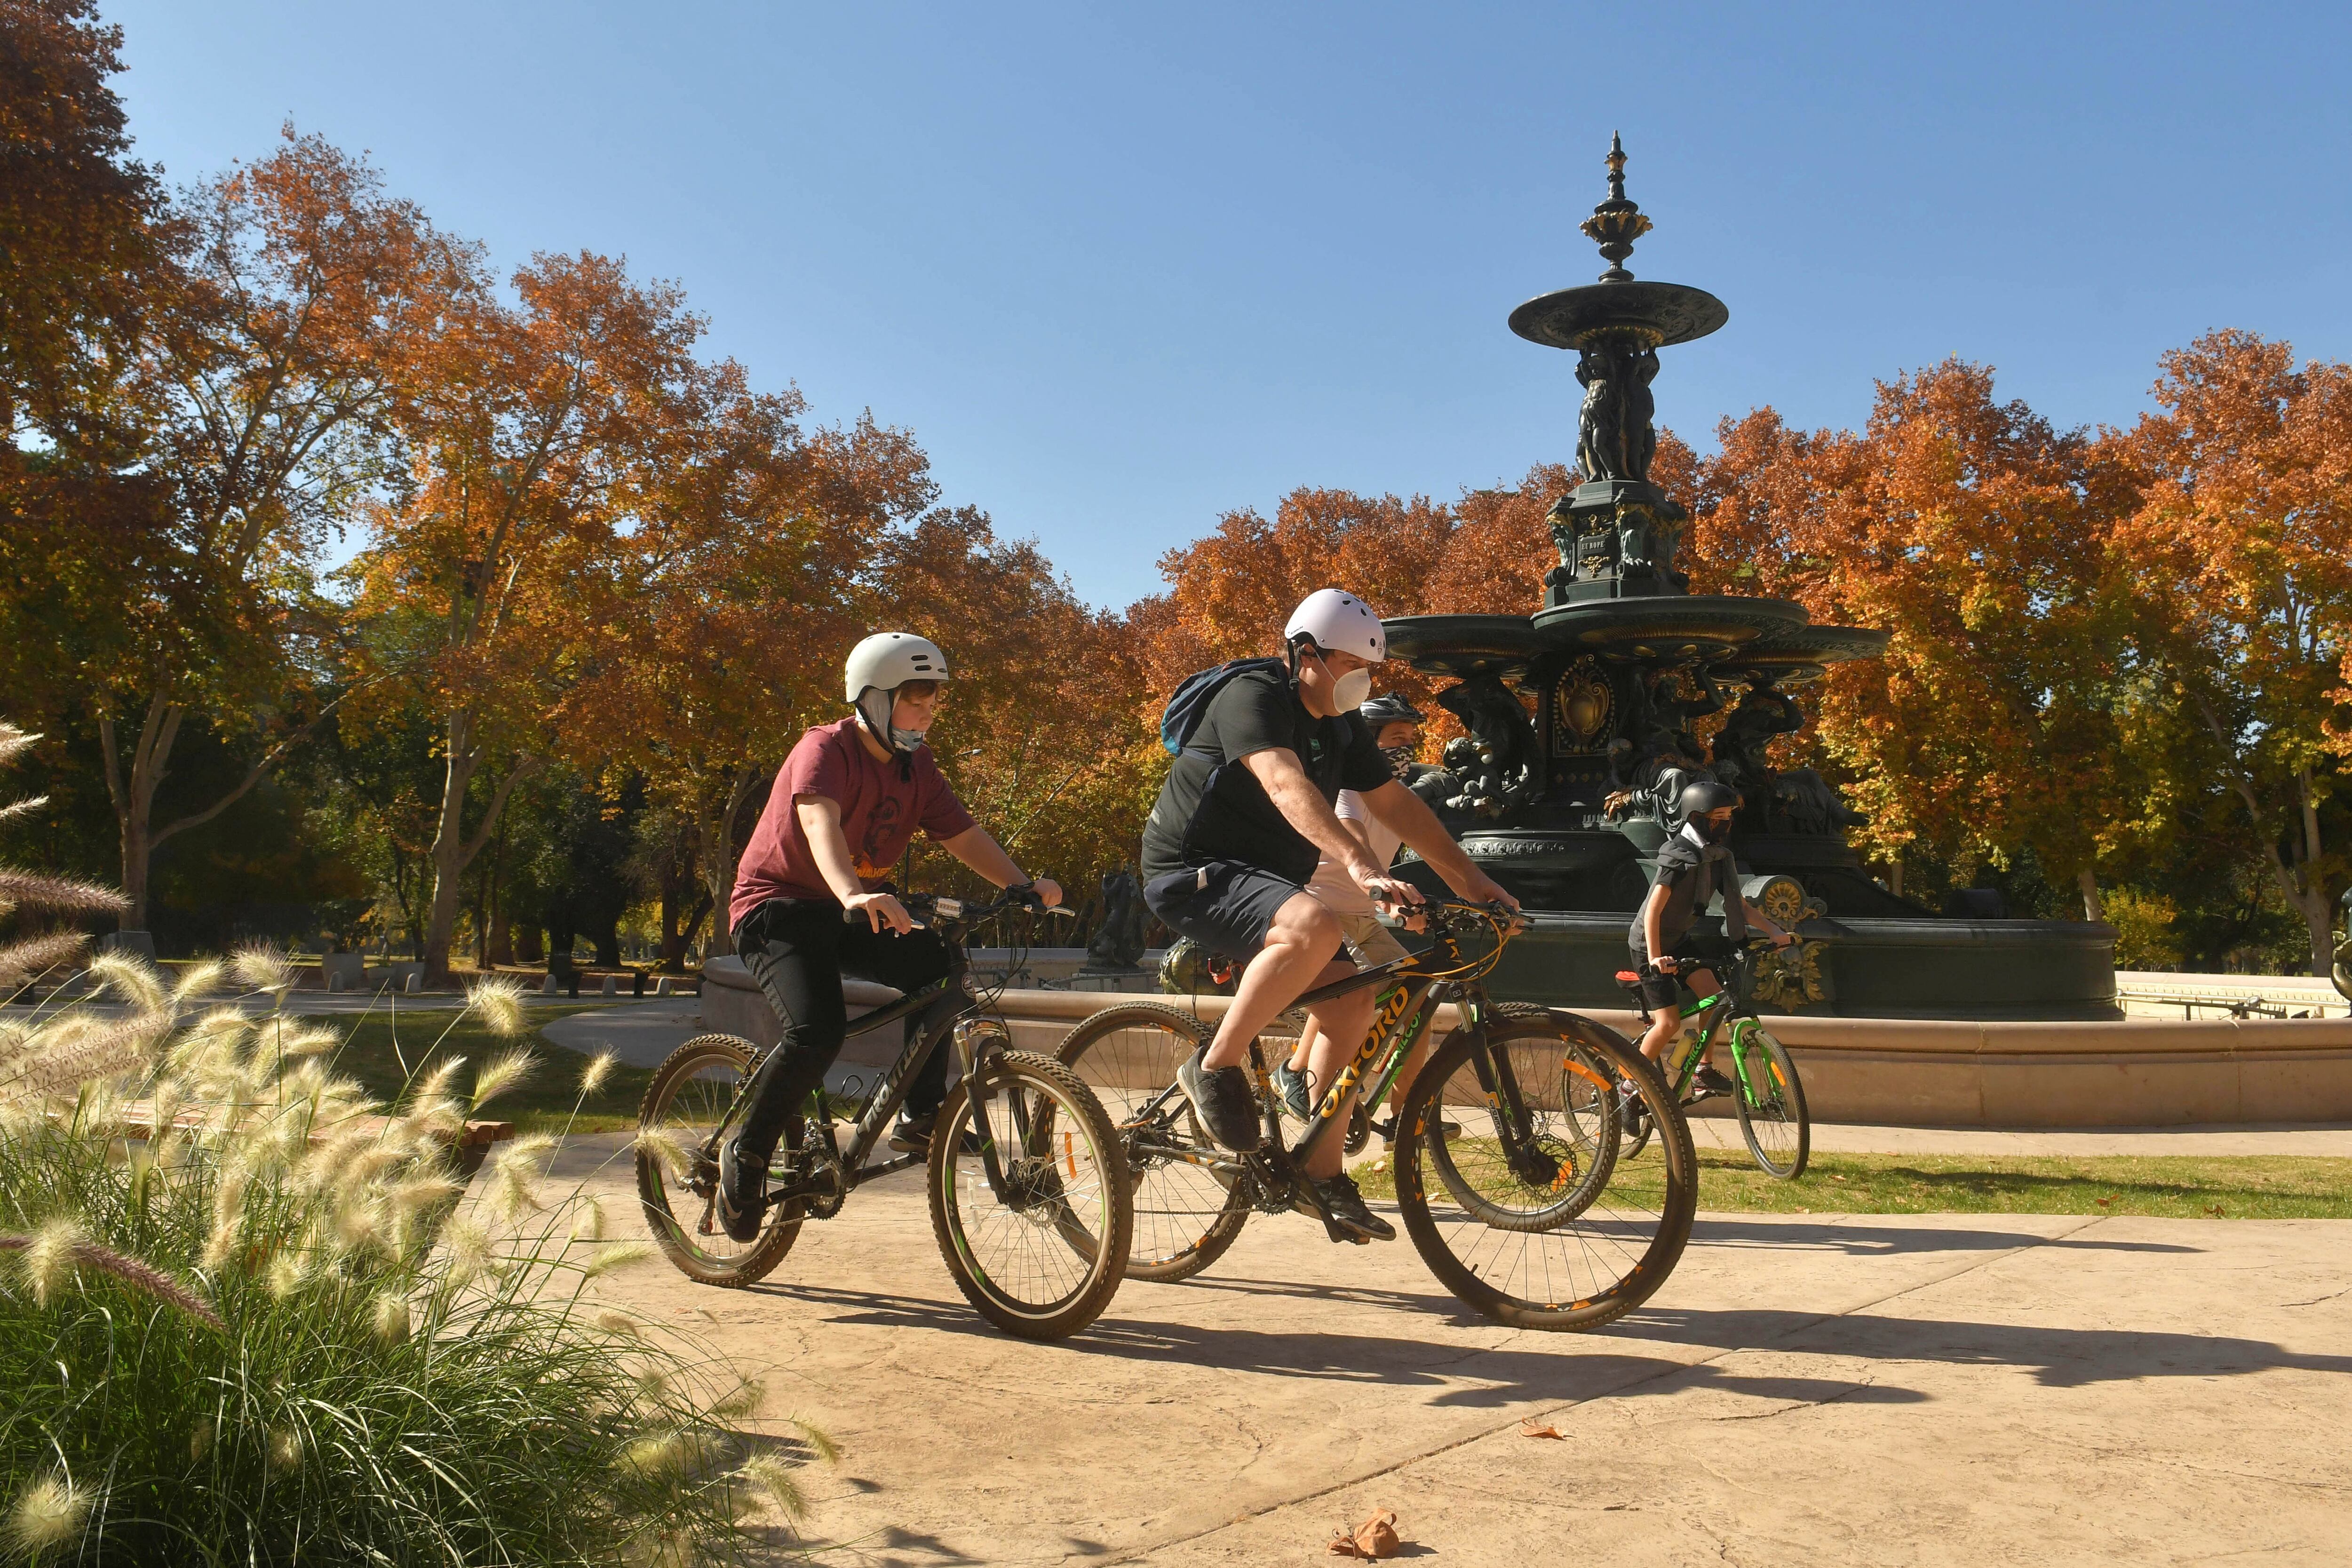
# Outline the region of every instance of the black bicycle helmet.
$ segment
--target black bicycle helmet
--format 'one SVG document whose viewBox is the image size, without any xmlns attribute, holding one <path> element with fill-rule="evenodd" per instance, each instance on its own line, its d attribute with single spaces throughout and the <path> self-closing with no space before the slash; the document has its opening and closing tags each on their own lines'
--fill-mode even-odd
<svg viewBox="0 0 2352 1568">
<path fill-rule="evenodd" d="M 1686 784 L 1678 795 L 1677 805 L 1681 820 L 1686 823 L 1697 820 L 1712 811 L 1737 807 L 1740 798 L 1738 793 L 1726 784 L 1712 779 L 1697 779 Z"/>
<path fill-rule="evenodd" d="M 1358 713 L 1375 734 L 1385 725 L 1402 722 L 1418 725 L 1425 722 L 1425 716 L 1400 695 L 1388 694 L 1376 697 L 1360 706 Z"/>
</svg>

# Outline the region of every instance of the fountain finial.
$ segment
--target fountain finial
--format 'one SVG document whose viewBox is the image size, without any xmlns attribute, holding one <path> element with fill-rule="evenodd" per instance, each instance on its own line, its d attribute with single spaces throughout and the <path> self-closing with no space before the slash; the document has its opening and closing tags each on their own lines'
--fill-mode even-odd
<svg viewBox="0 0 2352 1568">
<path fill-rule="evenodd" d="M 1609 197 L 1596 207 L 1592 216 L 1580 225 L 1581 231 L 1597 242 L 1601 256 L 1612 265 L 1599 277 L 1601 282 L 1625 282 L 1634 278 L 1622 264 L 1632 253 L 1633 241 L 1653 228 L 1652 221 L 1639 211 L 1638 205 L 1625 197 L 1623 170 L 1626 160 L 1620 135 L 1612 131 L 1612 147 L 1607 156 Z"/>
</svg>

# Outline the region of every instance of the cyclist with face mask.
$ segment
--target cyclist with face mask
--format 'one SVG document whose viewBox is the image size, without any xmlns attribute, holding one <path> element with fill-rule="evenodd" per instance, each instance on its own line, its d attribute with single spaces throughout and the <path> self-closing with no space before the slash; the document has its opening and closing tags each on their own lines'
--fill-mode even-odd
<svg viewBox="0 0 2352 1568">
<path fill-rule="evenodd" d="M 1374 820 L 1399 835 L 1464 899 L 1517 903 L 1468 859 L 1425 805 L 1395 779 L 1356 709 L 1370 696 L 1371 668 L 1387 658 L 1381 618 L 1356 595 L 1324 588 L 1303 600 L 1285 627 L 1286 659 L 1225 678 L 1186 735 L 1144 830 L 1145 900 L 1170 929 L 1246 966 L 1214 1039 L 1179 1066 L 1178 1079 L 1210 1137 L 1236 1152 L 1255 1150 L 1262 1140 L 1257 1108 L 1243 1063 L 1254 1038 L 1301 994 L 1357 972 L 1343 952 L 1340 920 L 1307 888 L 1322 856 L 1336 861 L 1359 890 L 1393 905 L 1421 902 L 1333 813 L 1340 790 L 1357 790 Z M 1393 1228 L 1370 1212 L 1341 1167 L 1341 1139 L 1320 1141 L 1307 1172 L 1318 1203 L 1338 1230 L 1366 1239 L 1392 1239 Z M 1376 997 L 1369 985 L 1321 1003 L 1311 1016 L 1321 1037 L 1308 1071 L 1328 1083 L 1368 1034 Z"/>
<path fill-rule="evenodd" d="M 730 911 L 737 952 L 776 1012 L 783 1034 L 755 1071 L 740 1131 L 720 1145 L 718 1216 L 730 1237 L 747 1242 L 759 1235 L 767 1173 L 778 1146 L 798 1150 L 803 1109 L 840 1051 L 848 1025 L 841 981 L 846 974 L 910 992 L 949 975 L 950 956 L 936 934 L 917 929 L 885 879 L 918 828 L 971 869 L 998 887 L 1030 887 L 1049 906 L 1060 902 L 1060 889 L 1050 880 L 1031 880 L 966 810 L 939 770 L 926 740 L 950 674 L 938 645 L 911 633 L 887 631 L 864 638 L 845 661 L 845 682 L 851 716 L 805 731 L 781 769 L 740 862 Z M 925 1151 L 952 1052 L 939 1050 L 909 1087 L 890 1145 L 908 1153 Z M 950 991 L 933 1007 L 960 1010 L 968 999 Z M 932 1022 L 924 1015 L 907 1021 L 908 1039 Z"/>
<path fill-rule="evenodd" d="M 1692 931 L 1696 919 L 1719 894 L 1724 903 L 1724 936 L 1730 944 L 1742 941 L 1752 927 L 1783 948 L 1794 940 L 1744 896 L 1728 839 L 1739 797 L 1730 787 L 1710 779 L 1698 779 L 1685 785 L 1676 802 L 1683 825 L 1659 849 L 1654 883 L 1628 933 L 1631 954 L 1653 1021 L 1639 1047 L 1654 1062 L 1661 1059 L 1680 1031 L 1680 984 L 1703 1000 L 1719 989 L 1712 966 L 1722 960 L 1726 947 Z M 1708 1061 L 1695 1074 L 1695 1086 L 1706 1093 L 1728 1093 L 1734 1086 Z"/>
</svg>

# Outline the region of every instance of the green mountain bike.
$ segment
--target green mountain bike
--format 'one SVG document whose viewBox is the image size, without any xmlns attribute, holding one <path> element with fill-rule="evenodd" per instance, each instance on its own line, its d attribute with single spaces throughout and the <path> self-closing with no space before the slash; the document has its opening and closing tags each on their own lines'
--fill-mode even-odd
<svg viewBox="0 0 2352 1568">
<path fill-rule="evenodd" d="M 1758 1017 L 1752 1001 L 1754 962 L 1771 944 L 1751 940 L 1727 962 L 1703 961 L 1703 965 L 1716 972 L 1721 987 L 1715 994 L 1679 1007 L 1683 1020 L 1699 1020 L 1696 1028 L 1686 1030 L 1663 1063 L 1675 1101 L 1687 1107 L 1706 1095 L 1694 1084 L 1696 1069 L 1718 1035 L 1727 1032 L 1735 1110 L 1746 1146 L 1760 1169 L 1780 1180 L 1792 1180 L 1802 1174 L 1810 1152 L 1810 1123 L 1802 1085 L 1788 1051 Z M 1638 1153 L 1650 1138 L 1654 1127 L 1640 1105 L 1632 1105 L 1620 1121 L 1626 1153 Z M 1632 994 L 1646 1026 L 1652 1016 L 1641 994 L 1639 973 L 1621 970 L 1615 978 Z"/>
</svg>

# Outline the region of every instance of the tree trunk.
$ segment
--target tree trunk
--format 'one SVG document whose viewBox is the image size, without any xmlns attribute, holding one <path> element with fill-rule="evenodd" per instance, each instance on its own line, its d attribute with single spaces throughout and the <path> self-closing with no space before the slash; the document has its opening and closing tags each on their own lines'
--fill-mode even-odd
<svg viewBox="0 0 2352 1568">
<path fill-rule="evenodd" d="M 433 891 L 425 931 L 423 960 L 426 984 L 440 985 L 448 983 L 450 948 L 463 889 L 462 881 L 465 868 L 463 805 L 478 757 L 474 746 L 469 715 L 454 715 L 447 721 L 445 787 L 429 858 L 434 875 Z"/>
<path fill-rule="evenodd" d="M 449 715 L 446 725 L 447 772 L 430 858 L 434 872 L 433 896 L 424 940 L 423 963 L 428 985 L 448 984 L 450 951 L 464 889 L 465 870 L 488 841 L 513 788 L 538 765 L 535 759 L 520 758 L 493 792 L 481 821 L 470 839 L 464 835 L 464 806 L 468 786 L 481 754 L 471 711 Z"/>
<path fill-rule="evenodd" d="M 110 713 L 99 716 L 99 727 L 107 787 L 117 816 L 121 868 L 121 889 L 127 905 L 118 919 L 119 931 L 147 930 L 150 872 L 153 848 L 152 804 L 186 711 L 158 693 L 151 699 L 135 738 L 127 773 L 121 758 L 116 723 Z"/>
<path fill-rule="evenodd" d="M 2104 922 L 2105 919 L 2103 903 L 2095 868 L 2087 866 L 2078 871 L 2077 881 L 2081 894 L 2084 921 L 2092 922 Z"/>
<path fill-rule="evenodd" d="M 731 935 L 731 899 L 737 868 L 735 822 L 763 774 L 757 769 L 740 769 L 730 775 L 723 808 L 708 802 L 699 826 L 701 874 L 712 912 L 712 933 L 704 952 L 706 959 L 734 954 Z"/>
<path fill-rule="evenodd" d="M 2327 979 L 2333 973 L 2335 943 L 2331 907 L 2323 887 L 2310 886 L 2300 891 L 2293 900 L 2305 921 L 2311 947 L 2311 974 Z"/>
</svg>

